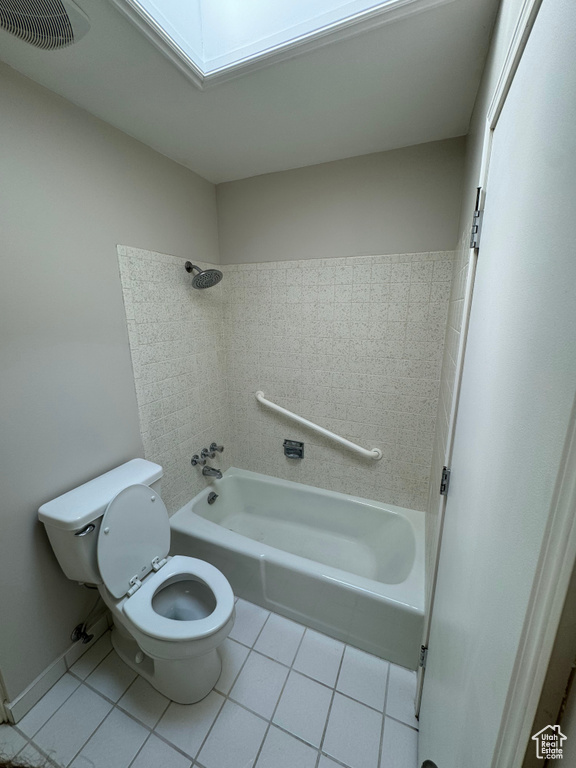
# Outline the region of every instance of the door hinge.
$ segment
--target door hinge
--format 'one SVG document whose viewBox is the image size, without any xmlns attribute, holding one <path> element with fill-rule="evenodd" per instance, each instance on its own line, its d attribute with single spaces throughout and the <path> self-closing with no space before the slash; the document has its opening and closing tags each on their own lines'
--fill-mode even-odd
<svg viewBox="0 0 576 768">
<path fill-rule="evenodd" d="M 484 211 L 479 209 L 480 203 L 481 187 L 478 187 L 476 201 L 471 230 L 470 244 L 470 248 L 479 248 L 483 216 Z"/>
<path fill-rule="evenodd" d="M 440 491 L 440 495 L 447 495 L 449 487 L 450 481 L 451 472 L 450 468 L 444 466 L 442 470 L 441 476 Z"/>
<path fill-rule="evenodd" d="M 428 651 L 428 647 L 423 645 L 422 644 L 420 648 L 419 663 L 419 667 L 425 669 L 427 660 Z"/>
</svg>

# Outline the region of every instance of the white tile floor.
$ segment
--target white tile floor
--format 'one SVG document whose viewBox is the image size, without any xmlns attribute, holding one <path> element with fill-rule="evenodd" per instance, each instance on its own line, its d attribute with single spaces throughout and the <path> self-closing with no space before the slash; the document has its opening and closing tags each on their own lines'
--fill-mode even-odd
<svg viewBox="0 0 576 768">
<path fill-rule="evenodd" d="M 0 754 L 24 760 L 30 765 L 86 768 L 298 768 L 416 768 L 417 722 L 413 714 L 415 674 L 244 601 L 238 600 L 236 625 L 223 647 L 223 671 L 214 691 L 200 703 L 186 706 L 171 702 L 125 665 L 112 650 L 109 633 L 102 637 L 53 687 L 16 726 L 0 725 Z"/>
</svg>

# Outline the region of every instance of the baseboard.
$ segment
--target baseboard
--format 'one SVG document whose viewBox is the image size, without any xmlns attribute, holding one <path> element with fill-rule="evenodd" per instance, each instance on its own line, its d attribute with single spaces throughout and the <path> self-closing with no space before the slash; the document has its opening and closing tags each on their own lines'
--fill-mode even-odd
<svg viewBox="0 0 576 768">
<path fill-rule="evenodd" d="M 98 617 L 89 628 L 89 633 L 94 635 L 90 643 L 84 644 L 80 642 L 74 643 L 42 672 L 37 677 L 28 687 L 13 700 L 2 702 L 5 713 L 9 722 L 16 723 L 24 717 L 40 699 L 67 671 L 110 627 L 110 619 L 107 611 Z"/>
</svg>

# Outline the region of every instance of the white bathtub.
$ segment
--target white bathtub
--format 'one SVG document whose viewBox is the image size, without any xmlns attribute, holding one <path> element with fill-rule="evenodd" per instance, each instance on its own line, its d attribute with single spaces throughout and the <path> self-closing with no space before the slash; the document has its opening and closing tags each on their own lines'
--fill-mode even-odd
<svg viewBox="0 0 576 768">
<path fill-rule="evenodd" d="M 226 575 L 237 595 L 357 647 L 412 669 L 417 667 L 424 615 L 424 513 L 328 491 L 235 468 L 231 468 L 171 517 L 172 553 L 194 556 L 209 561 Z M 219 496 L 212 505 L 207 500 L 212 491 Z"/>
</svg>

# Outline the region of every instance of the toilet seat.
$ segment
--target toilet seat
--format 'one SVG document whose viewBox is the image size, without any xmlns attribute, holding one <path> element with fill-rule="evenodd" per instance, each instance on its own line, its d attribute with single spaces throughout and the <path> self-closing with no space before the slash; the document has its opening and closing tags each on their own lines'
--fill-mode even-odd
<svg viewBox="0 0 576 768">
<path fill-rule="evenodd" d="M 199 559 L 183 556 L 174 556 L 158 571 L 146 577 L 138 591 L 124 601 L 123 612 L 127 619 L 144 634 L 156 639 L 170 641 L 181 641 L 204 638 L 217 632 L 229 621 L 234 609 L 234 596 L 229 583 L 223 574 L 213 566 Z M 203 582 L 212 592 L 216 601 L 216 607 L 210 615 L 202 619 L 183 621 L 167 618 L 157 613 L 152 606 L 152 600 L 165 584 L 175 576 L 186 577 Z"/>
<path fill-rule="evenodd" d="M 128 621 L 144 635 L 154 639 L 172 642 L 198 640 L 215 634 L 229 622 L 234 610 L 234 596 L 229 583 L 222 573 L 207 562 L 194 558 L 182 556 L 167 558 L 170 544 L 170 530 L 168 513 L 160 496 L 145 485 L 136 484 L 125 488 L 110 502 L 103 516 L 98 537 L 97 551 L 98 565 L 105 587 L 121 604 L 121 610 Z M 187 579 L 204 583 L 212 593 L 216 606 L 209 615 L 198 619 L 180 620 L 163 616 L 153 608 L 153 599 L 168 583 L 183 581 Z"/>
<path fill-rule="evenodd" d="M 158 568 L 158 563 L 164 559 L 168 553 L 170 545 L 170 529 L 168 512 L 164 503 L 159 495 L 146 485 L 134 484 L 123 489 L 109 503 L 104 513 L 98 536 L 97 557 L 100 574 L 107 589 L 116 599 L 134 590 L 135 581 L 142 581 L 149 572 Z"/>
</svg>

